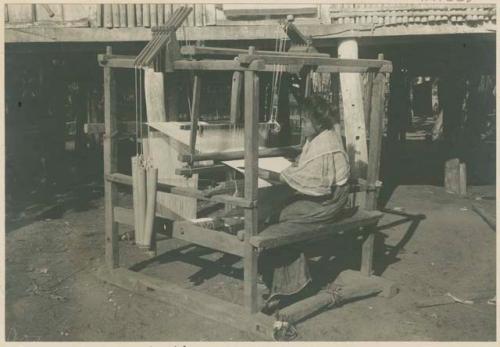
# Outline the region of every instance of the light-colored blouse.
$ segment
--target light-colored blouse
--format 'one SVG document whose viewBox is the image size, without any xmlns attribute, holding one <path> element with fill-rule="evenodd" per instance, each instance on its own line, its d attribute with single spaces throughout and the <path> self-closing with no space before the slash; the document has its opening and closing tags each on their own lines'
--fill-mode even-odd
<svg viewBox="0 0 500 347">
<path fill-rule="evenodd" d="M 302 194 L 313 196 L 323 196 L 331 193 L 331 188 L 336 185 L 340 186 L 346 183 L 350 174 L 350 170 L 348 158 L 343 146 L 340 134 L 333 130 L 324 130 L 310 141 L 307 140 L 299 157 L 297 165 L 293 165 L 282 171 L 281 175 L 288 185 Z"/>
</svg>

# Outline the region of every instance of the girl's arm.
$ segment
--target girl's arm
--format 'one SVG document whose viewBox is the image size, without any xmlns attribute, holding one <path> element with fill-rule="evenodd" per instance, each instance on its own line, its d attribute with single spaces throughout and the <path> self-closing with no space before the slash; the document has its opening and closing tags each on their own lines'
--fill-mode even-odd
<svg viewBox="0 0 500 347">
<path fill-rule="evenodd" d="M 286 182 L 282 177 L 280 173 L 278 173 L 271 171 L 259 168 L 258 171 L 258 176 L 263 179 L 273 182 L 285 183 Z"/>
</svg>

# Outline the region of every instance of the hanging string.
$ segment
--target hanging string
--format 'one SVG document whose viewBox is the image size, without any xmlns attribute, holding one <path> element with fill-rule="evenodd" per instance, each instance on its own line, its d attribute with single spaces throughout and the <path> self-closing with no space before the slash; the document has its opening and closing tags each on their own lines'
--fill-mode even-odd
<svg viewBox="0 0 500 347">
<path fill-rule="evenodd" d="M 137 83 L 138 83 L 137 79 L 137 75 L 138 69 L 136 64 L 134 67 L 134 77 L 135 83 L 134 87 L 135 97 L 135 140 L 136 153 L 136 157 L 138 155 L 139 149 L 139 143 L 138 136 L 139 138 L 138 109 L 138 87 Z"/>
<path fill-rule="evenodd" d="M 276 133 L 280 132 L 281 128 L 280 124 L 278 123 L 277 118 L 279 107 L 279 98 L 282 79 L 283 74 L 285 70 L 285 66 L 282 64 L 273 64 L 273 74 L 271 96 L 270 115 L 268 123 L 271 129 L 271 132 Z M 279 25 L 276 31 L 275 48 L 275 52 L 284 52 L 286 45 L 286 37 L 287 29 L 285 26 L 285 35 L 282 34 L 282 27 Z"/>
<path fill-rule="evenodd" d="M 144 84 L 143 77 L 143 68 L 139 69 L 139 101 L 140 99 L 139 108 L 139 132 L 141 140 L 140 153 L 140 154 L 144 154 L 144 150 L 143 123 L 143 82 Z"/>
</svg>

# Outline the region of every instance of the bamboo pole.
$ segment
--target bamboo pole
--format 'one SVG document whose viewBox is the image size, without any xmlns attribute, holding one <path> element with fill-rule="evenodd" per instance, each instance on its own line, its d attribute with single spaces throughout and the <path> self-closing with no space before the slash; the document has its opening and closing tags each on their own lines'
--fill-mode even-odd
<svg viewBox="0 0 500 347">
<path fill-rule="evenodd" d="M 139 239 L 135 242 L 140 248 L 146 246 L 146 242 L 144 239 L 144 231 L 146 208 L 146 200 L 147 196 L 146 187 L 146 172 L 145 167 L 141 159 L 138 159 L 137 172 L 137 183 L 138 205 L 138 209 L 139 225 L 140 229 L 139 233 Z"/>
<path fill-rule="evenodd" d="M 137 4 L 135 5 L 136 19 L 136 26 L 138 27 L 142 27 L 143 25 L 143 19 L 142 6 L 141 4 Z"/>
<path fill-rule="evenodd" d="M 158 169 L 150 166 L 146 169 L 147 182 L 146 180 L 147 200 L 145 214 L 144 233 L 143 244 L 150 250 L 155 250 L 156 247 L 154 233 L 154 223 L 156 208 L 157 185 L 158 175 Z"/>
<path fill-rule="evenodd" d="M 130 29 L 130 27 L 135 27 L 136 23 L 135 22 L 135 5 L 133 4 L 127 4 L 127 25 Z"/>
<path fill-rule="evenodd" d="M 120 27 L 120 15 L 119 4 L 112 4 L 112 13 L 113 23 L 113 27 L 118 28 Z"/>
<path fill-rule="evenodd" d="M 151 27 L 156 27 L 158 26 L 157 9 L 157 5 L 155 4 L 150 4 L 150 23 Z"/>
<path fill-rule="evenodd" d="M 215 5 L 213 4 L 205 4 L 204 21 L 205 25 L 208 26 L 216 25 L 216 12 Z"/>
<path fill-rule="evenodd" d="M 195 4 L 194 7 L 195 17 L 195 21 L 194 25 L 199 27 L 203 26 L 204 8 L 204 4 Z"/>
<path fill-rule="evenodd" d="M 132 174 L 132 191 L 133 199 L 134 221 L 134 238 L 137 245 L 141 244 L 142 227 L 140 222 L 141 218 L 140 214 L 139 197 L 138 186 L 139 188 L 138 165 L 138 158 L 135 156 L 131 158 Z"/>
<path fill-rule="evenodd" d="M 127 27 L 127 5 L 125 4 L 119 4 L 120 23 L 120 26 L 124 28 Z"/>
<path fill-rule="evenodd" d="M 151 23 L 150 16 L 150 8 L 149 4 L 145 4 L 144 6 L 143 4 L 143 26 L 146 27 L 150 27 Z"/>
<path fill-rule="evenodd" d="M 172 11 L 172 5 L 170 4 L 165 4 L 164 7 L 164 14 L 165 24 L 168 21 L 171 15 Z"/>
<path fill-rule="evenodd" d="M 164 5 L 162 4 L 157 4 L 157 9 L 158 25 L 163 25 L 165 23 L 164 10 Z"/>
<path fill-rule="evenodd" d="M 113 26 L 112 4 L 105 4 L 103 5 L 104 21 L 104 26 L 107 28 L 112 28 Z"/>
<path fill-rule="evenodd" d="M 95 16 L 96 16 L 94 24 L 97 27 L 101 27 L 103 26 L 102 17 L 102 4 L 95 4 L 96 7 L 95 12 Z"/>
<path fill-rule="evenodd" d="M 186 20 L 186 25 L 189 26 L 194 26 L 195 21 L 194 4 L 191 4 L 191 6 L 193 9 L 189 14 Z M 184 5 L 189 7 L 190 4 L 186 4 Z"/>
</svg>

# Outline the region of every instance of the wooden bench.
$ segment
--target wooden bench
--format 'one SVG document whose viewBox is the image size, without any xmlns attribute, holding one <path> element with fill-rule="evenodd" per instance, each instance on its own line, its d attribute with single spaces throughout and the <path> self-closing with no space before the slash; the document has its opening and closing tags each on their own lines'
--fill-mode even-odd
<svg viewBox="0 0 500 347">
<path fill-rule="evenodd" d="M 378 211 L 368 211 L 363 209 L 359 209 L 352 215 L 331 224 L 316 225 L 313 227 L 307 224 L 291 224 L 283 223 L 271 225 L 257 235 L 250 238 L 250 243 L 254 246 L 260 249 L 269 249 L 283 246 L 302 241 L 316 240 L 337 234 L 342 234 L 353 231 L 357 231 L 361 228 L 365 228 L 375 226 L 383 214 Z"/>
</svg>

